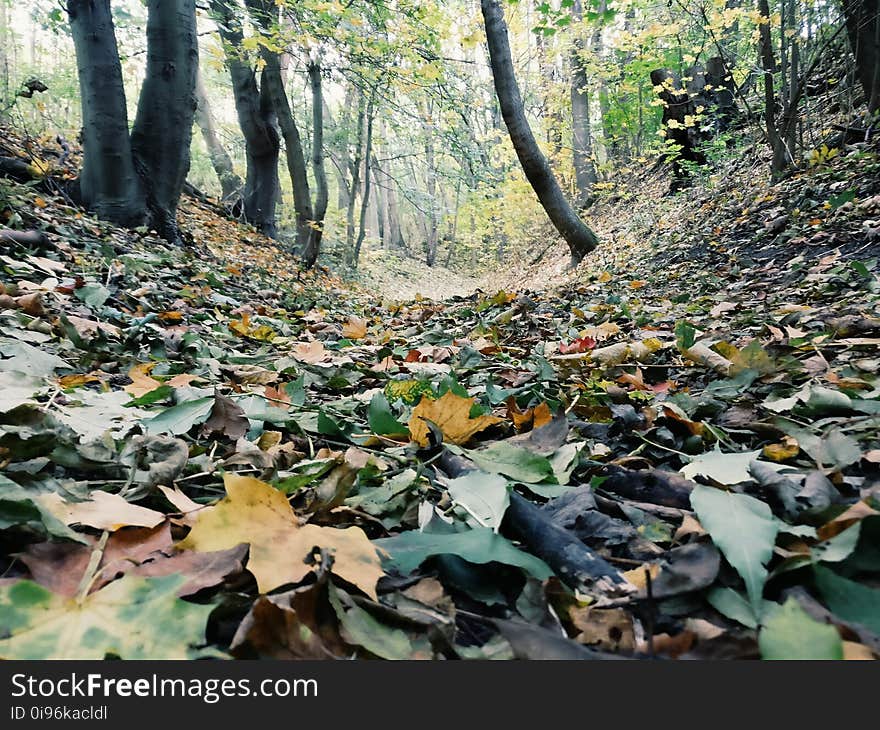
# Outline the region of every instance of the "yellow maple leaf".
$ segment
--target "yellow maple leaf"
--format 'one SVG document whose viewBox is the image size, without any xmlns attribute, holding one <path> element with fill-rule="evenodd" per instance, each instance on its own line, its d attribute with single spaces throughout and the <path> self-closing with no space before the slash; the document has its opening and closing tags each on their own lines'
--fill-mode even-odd
<svg viewBox="0 0 880 730">
<path fill-rule="evenodd" d="M 138 398 L 157 389 L 163 385 L 167 385 L 173 388 L 188 386 L 193 381 L 199 379 L 197 375 L 185 374 L 178 374 L 163 383 L 153 378 L 149 374 L 157 363 L 141 363 L 131 368 L 128 375 L 133 382 L 123 388 L 134 398 Z"/>
<path fill-rule="evenodd" d="M 342 333 L 343 337 L 352 340 L 362 339 L 367 335 L 367 324 L 366 320 L 361 318 L 352 316 L 342 328 Z"/>
<path fill-rule="evenodd" d="M 159 388 L 162 383 L 148 375 L 157 363 L 141 363 L 131 368 L 128 374 L 133 383 L 124 387 L 125 391 L 134 398 L 138 398 Z"/>
<path fill-rule="evenodd" d="M 247 568 L 255 576 L 261 594 L 285 584 L 300 582 L 314 567 L 306 561 L 316 547 L 327 549 L 334 556 L 331 572 L 357 587 L 376 601 L 376 584 L 384 574 L 377 549 L 358 526 L 339 529 L 308 524 L 300 526 L 285 494 L 270 485 L 255 478 L 226 473 L 223 478 L 227 496 L 215 505 L 201 510 L 192 531 L 177 545 L 178 549 L 208 552 L 226 549 L 242 543 L 250 543 L 250 550 Z"/>
<path fill-rule="evenodd" d="M 500 423 L 503 419 L 489 415 L 483 415 L 470 419 L 470 412 L 475 400 L 474 398 L 459 396 L 449 391 L 435 401 L 424 395 L 413 411 L 408 426 L 413 441 L 423 446 L 428 445 L 428 427 L 426 420 L 433 422 L 442 431 L 445 441 L 462 446 L 475 434 L 495 424 Z"/>
</svg>

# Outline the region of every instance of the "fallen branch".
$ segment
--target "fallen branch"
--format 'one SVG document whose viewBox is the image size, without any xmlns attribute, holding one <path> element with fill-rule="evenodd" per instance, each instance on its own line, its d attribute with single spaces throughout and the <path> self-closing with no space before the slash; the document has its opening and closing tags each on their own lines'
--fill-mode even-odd
<svg viewBox="0 0 880 730">
<path fill-rule="evenodd" d="M 601 484 L 601 489 L 637 502 L 642 502 L 685 510 L 691 510 L 690 495 L 695 483 L 675 473 L 655 470 L 636 471 L 609 464 L 602 475 L 607 477 Z"/>
<path fill-rule="evenodd" d="M 530 549 L 537 556 L 546 562 L 569 587 L 604 597 L 619 597 L 634 592 L 633 586 L 622 577 L 619 571 L 582 542 L 570 532 L 552 520 L 551 516 L 517 493 L 512 491 L 506 521 L 510 528 Z"/>
<path fill-rule="evenodd" d="M 49 240 L 45 233 L 38 231 L 20 231 L 8 229 L 0 229 L 0 248 L 6 250 L 10 244 L 15 244 L 25 246 L 32 248 L 42 248 L 50 246 Z"/>
</svg>

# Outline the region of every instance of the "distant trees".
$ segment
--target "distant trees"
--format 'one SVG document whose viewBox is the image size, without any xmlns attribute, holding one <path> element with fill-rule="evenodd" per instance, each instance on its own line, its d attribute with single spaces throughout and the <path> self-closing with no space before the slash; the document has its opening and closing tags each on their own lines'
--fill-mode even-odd
<svg viewBox="0 0 880 730">
<path fill-rule="evenodd" d="M 83 125 L 83 166 L 78 182 L 78 195 L 85 206 L 103 218 L 121 225 L 136 226 L 146 222 L 170 241 L 179 241 L 176 210 L 190 164 L 190 139 L 196 105 L 195 94 L 198 54 L 194 0 L 147 0 L 147 65 L 133 128 L 130 133 L 120 61 L 109 0 L 68 0 L 66 9 L 75 46 L 80 85 Z"/>
<path fill-rule="evenodd" d="M 116 224 L 153 227 L 170 240 L 179 240 L 175 211 L 188 168 L 192 121 L 198 125 L 191 182 L 210 191 L 262 233 L 289 244 L 308 268 L 321 258 L 355 269 L 364 250 L 378 249 L 431 264 L 483 266 L 535 247 L 534 220 L 545 211 L 577 260 L 596 245 L 596 237 L 579 215 L 612 190 L 617 172 L 650 169 L 657 160 L 672 162 L 673 192 L 701 167 L 707 170 L 733 152 L 738 139 L 729 130 L 749 125 L 767 143 L 773 179 L 812 161 L 823 143 L 830 149 L 864 136 L 880 110 L 880 0 L 633 0 L 624 4 L 598 0 L 480 0 L 396 0 L 392 3 L 253 0 L 204 0 L 201 38 L 196 37 L 195 0 L 64 0 L 32 0 L 33 27 L 18 32 L 24 5 L 0 0 L 0 87 L 0 112 L 47 132 L 55 120 L 69 119 L 68 139 L 81 127 L 84 157 L 75 192 L 84 206 Z M 81 102 L 70 84 L 65 32 L 69 29 L 75 51 Z M 32 103 L 28 84 L 45 82 L 50 90 Z M 204 82 L 198 80 L 198 43 L 204 48 Z"/>
</svg>

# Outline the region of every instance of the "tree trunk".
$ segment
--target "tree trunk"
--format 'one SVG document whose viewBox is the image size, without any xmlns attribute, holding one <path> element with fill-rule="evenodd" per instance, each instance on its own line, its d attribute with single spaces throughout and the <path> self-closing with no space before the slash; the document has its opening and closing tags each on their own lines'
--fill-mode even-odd
<svg viewBox="0 0 880 730">
<path fill-rule="evenodd" d="M 176 219 L 177 206 L 190 166 L 190 151 L 193 121 L 196 106 L 195 87 L 198 64 L 198 49 L 195 6 L 195 0 L 148 0 L 147 45 L 147 66 L 131 137 L 131 145 L 136 171 L 141 175 L 152 226 L 168 241 L 180 240 Z"/>
<path fill-rule="evenodd" d="M 880 110 L 880 0 L 842 0 L 842 4 L 850 43 L 856 62 L 856 72 L 864 91 L 869 114 Z"/>
<path fill-rule="evenodd" d="M 122 226 L 136 226 L 143 223 L 146 211 L 144 194 L 133 161 L 121 67 L 109 0 L 68 0 L 67 8 L 77 61 L 83 120 L 83 165 L 79 180 L 79 196 L 84 206 L 101 218 Z"/>
<path fill-rule="evenodd" d="M 358 106 L 355 149 L 354 156 L 349 161 L 351 183 L 349 189 L 349 195 L 346 218 L 346 236 L 345 259 L 346 266 L 350 268 L 354 267 L 356 262 L 354 257 L 355 239 L 355 208 L 357 195 L 360 184 L 360 172 L 362 160 L 362 139 L 364 132 L 365 113 L 363 93 L 361 91 Z"/>
<path fill-rule="evenodd" d="M 243 185 L 239 176 L 235 173 L 232 161 L 217 134 L 210 108 L 209 102 L 201 75 L 198 75 L 196 85 L 197 106 L 195 119 L 206 145 L 211 162 L 220 183 L 222 199 L 225 204 L 233 203 L 240 193 Z"/>
<path fill-rule="evenodd" d="M 264 78 L 262 88 L 258 85 L 255 72 L 243 56 L 243 33 L 238 12 L 230 6 L 227 0 L 211 0 L 210 6 L 223 43 L 226 62 L 232 81 L 236 111 L 245 142 L 247 170 L 243 196 L 245 219 L 268 237 L 275 237 L 277 233 L 275 212 L 280 189 L 278 175 L 278 161 L 280 150 L 280 139 Z"/>
<path fill-rule="evenodd" d="M 321 73 L 321 66 L 317 63 L 311 63 L 308 68 L 312 98 L 313 133 L 312 150 L 312 165 L 316 188 L 317 186 L 312 223 L 308 245 L 301 255 L 306 268 L 311 268 L 319 256 L 324 226 L 324 222 L 329 200 L 329 193 L 324 161 L 324 129 L 323 110 L 324 106 Z"/>
<path fill-rule="evenodd" d="M 385 249 L 389 249 L 389 244 L 386 232 L 388 228 L 388 208 L 386 195 L 387 184 L 378 161 L 376 154 L 374 152 L 371 162 L 372 173 L 374 181 L 377 229 L 377 236 L 381 243 L 381 247 Z"/>
<path fill-rule="evenodd" d="M 371 186 L 370 162 L 372 155 L 372 143 L 374 92 L 371 92 L 366 111 L 366 133 L 363 156 L 364 162 L 364 170 L 363 191 L 360 214 L 359 230 L 354 250 L 353 265 L 357 267 L 362 246 L 366 233 L 365 227 L 370 198 Z"/>
<path fill-rule="evenodd" d="M 580 219 L 565 197 L 546 159 L 540 150 L 527 121 L 515 76 L 503 12 L 498 0 L 481 0 L 481 8 L 485 23 L 494 83 L 504 120 L 514 148 L 528 180 L 551 221 L 568 245 L 574 262 L 580 261 L 586 253 L 594 249 L 598 243 L 597 237 Z"/>
<path fill-rule="evenodd" d="M 429 207 L 429 214 L 426 229 L 426 254 L 425 263 L 432 268 L 436 260 L 439 242 L 439 230 L 437 210 L 436 189 L 436 175 L 433 140 L 431 138 L 431 127 L 426 124 L 424 131 L 426 136 L 425 147 L 425 155 L 427 186 L 427 199 Z"/>
<path fill-rule="evenodd" d="M 0 115 L 4 116 L 8 109 L 7 105 L 10 104 L 10 54 L 9 49 L 11 45 L 10 41 L 9 26 L 9 10 L 5 0 L 0 0 Z"/>
<path fill-rule="evenodd" d="M 262 76 L 267 88 L 285 143 L 285 155 L 293 193 L 297 232 L 297 250 L 302 253 L 308 249 L 313 218 L 310 186 L 302 141 L 285 89 L 281 69 L 280 54 L 274 51 L 266 45 L 261 45 L 261 52 L 265 65 Z M 277 23 L 279 7 L 271 0 L 244 0 L 254 22 L 266 36 L 271 36 Z"/>
<path fill-rule="evenodd" d="M 572 13 L 576 35 L 571 54 L 571 97 L 573 146 L 573 163 L 577 196 L 576 203 L 579 209 L 584 208 L 590 199 L 593 186 L 597 180 L 593 157 L 590 121 L 588 79 L 585 62 L 583 55 L 586 49 L 582 36 L 581 24 L 583 19 L 582 0 L 573 0 Z"/>
<path fill-rule="evenodd" d="M 775 91 L 773 75 L 776 67 L 772 43 L 770 23 L 771 18 L 768 0 L 756 0 L 761 21 L 759 25 L 759 45 L 764 84 L 765 127 L 768 141 L 772 153 L 771 172 L 772 179 L 777 181 L 788 166 L 784 137 L 780 135 L 777 123 Z"/>
</svg>

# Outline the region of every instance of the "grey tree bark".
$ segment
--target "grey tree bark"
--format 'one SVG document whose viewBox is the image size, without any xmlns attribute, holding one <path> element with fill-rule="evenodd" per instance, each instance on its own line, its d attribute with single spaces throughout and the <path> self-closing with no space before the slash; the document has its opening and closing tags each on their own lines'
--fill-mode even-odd
<svg viewBox="0 0 880 730">
<path fill-rule="evenodd" d="M 364 164 L 363 194 L 361 204 L 358 235 L 355 244 L 353 256 L 353 265 L 357 267 L 363 242 L 366 234 L 366 220 L 369 207 L 371 188 L 370 162 L 372 155 L 372 141 L 374 117 L 374 92 L 371 92 L 366 109 L 366 127 L 363 156 Z"/>
<path fill-rule="evenodd" d="M 571 13 L 576 35 L 570 55 L 571 63 L 571 84 L 570 88 L 573 138 L 572 143 L 573 164 L 575 175 L 575 185 L 577 193 L 576 204 L 580 210 L 588 203 L 592 194 L 592 189 L 597 180 L 593 156 L 592 139 L 590 123 L 590 100 L 588 86 L 589 81 L 585 61 L 583 55 L 586 50 L 586 45 L 578 27 L 583 19 L 583 11 L 582 0 L 573 0 Z"/>
<path fill-rule="evenodd" d="M 243 185 L 241 178 L 235 173 L 233 163 L 217 133 L 209 102 L 201 74 L 197 76 L 196 88 L 197 108 L 195 117 L 205 143 L 213 167 L 220 183 L 222 199 L 225 204 L 233 204 L 240 195 Z"/>
<path fill-rule="evenodd" d="M 324 143 L 324 105 L 322 81 L 322 69 L 318 63 L 311 63 L 308 68 L 312 98 L 313 135 L 312 146 L 312 166 L 316 189 L 312 225 L 307 247 L 302 254 L 303 261 L 307 268 L 312 267 L 319 257 L 324 228 L 324 222 L 329 201 L 329 192 L 325 166 Z"/>
<path fill-rule="evenodd" d="M 357 264 L 354 257 L 355 243 L 355 211 L 357 194 L 360 186 L 360 175 L 363 156 L 363 140 L 365 121 L 365 102 L 363 92 L 359 92 L 356 132 L 355 150 L 354 155 L 349 158 L 349 164 L 351 179 L 349 190 L 348 204 L 346 212 L 346 233 L 345 262 L 347 267 L 352 268 Z"/>
<path fill-rule="evenodd" d="M 101 218 L 122 226 L 138 226 L 144 222 L 146 213 L 144 192 L 135 169 L 128 126 L 128 117 L 120 62 L 109 0 L 67 0 L 67 11 L 76 53 L 83 119 L 83 165 L 78 182 L 78 195 L 82 204 Z"/>
<path fill-rule="evenodd" d="M 240 20 L 241 8 L 233 7 L 229 0 L 211 0 L 210 7 L 222 40 L 227 67 L 230 72 L 237 115 L 245 142 L 247 170 L 243 196 L 245 219 L 268 237 L 277 236 L 276 206 L 279 195 L 278 160 L 280 152 L 280 137 L 272 104 L 266 89 L 265 77 L 258 85 L 256 73 L 243 54 L 242 46 L 244 38 Z"/>
<path fill-rule="evenodd" d="M 873 113 L 880 110 L 880 0 L 841 0 L 849 39 L 856 61 L 857 74 L 864 91 L 869 113 Z"/>
<path fill-rule="evenodd" d="M 148 0 L 147 45 L 147 68 L 139 99 L 137 113 L 131 135 L 131 144 L 136 172 L 141 176 L 151 223 L 163 237 L 171 241 L 179 240 L 176 218 L 177 207 L 190 166 L 190 151 L 193 121 L 196 107 L 195 88 L 198 65 L 198 39 L 196 25 L 195 0 Z"/>
<path fill-rule="evenodd" d="M 286 93 L 281 68 L 281 55 L 265 45 L 261 45 L 261 54 L 265 64 L 262 77 L 270 98 L 285 144 L 285 155 L 293 192 L 297 232 L 297 251 L 302 252 L 308 248 L 313 216 L 310 186 L 301 136 Z M 277 24 L 279 7 L 271 0 L 244 0 L 254 22 L 266 35 L 271 35 Z"/>
<path fill-rule="evenodd" d="M 486 28 L 490 59 L 496 93 L 510 138 L 526 176 L 553 225 L 568 244 L 573 261 L 577 262 L 598 245 L 598 238 L 580 219 L 565 197 L 547 160 L 540 150 L 525 116 L 522 100 L 516 80 L 502 8 L 498 0 L 481 0 L 481 8 Z"/>
</svg>

